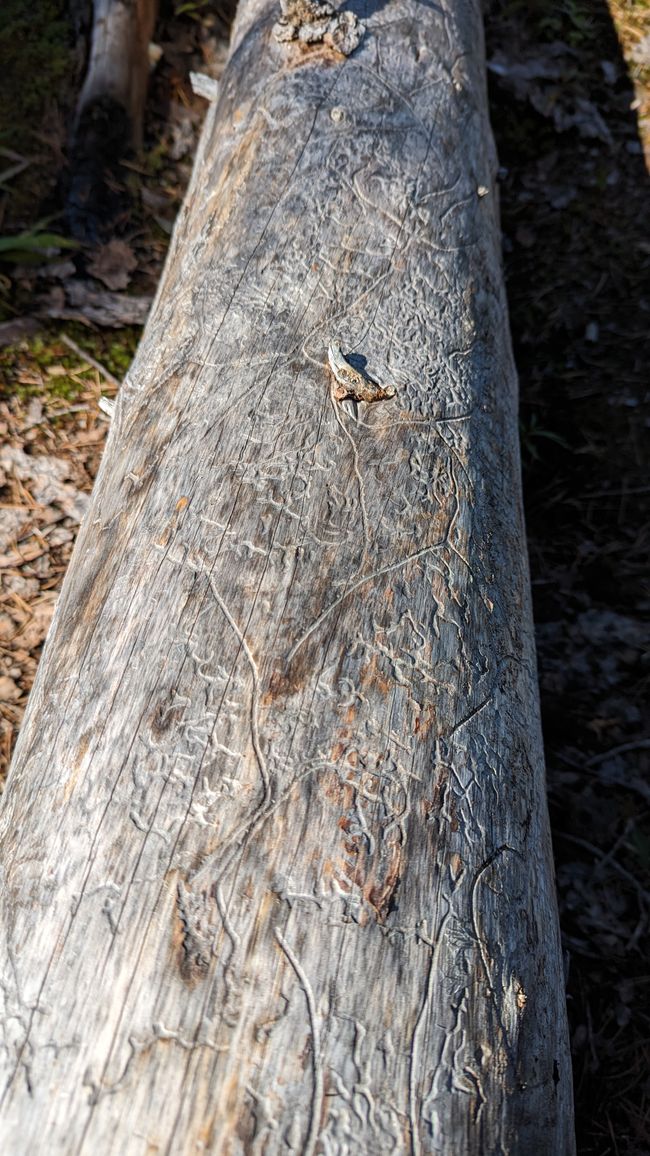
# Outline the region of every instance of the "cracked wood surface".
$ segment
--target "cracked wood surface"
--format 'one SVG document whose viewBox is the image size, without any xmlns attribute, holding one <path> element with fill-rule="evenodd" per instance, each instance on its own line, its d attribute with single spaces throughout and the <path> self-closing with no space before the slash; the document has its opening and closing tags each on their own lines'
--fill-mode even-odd
<svg viewBox="0 0 650 1156">
<path fill-rule="evenodd" d="M 208 111 L 194 172 L 152 314 L 120 398 L 89 514 L 79 537 L 21 734 L 1 813 L 2 1151 L 19 1154 L 217 1154 L 568 1156 L 573 1152 L 570 1066 L 546 803 L 517 450 L 517 397 L 500 263 L 494 153 L 487 119 L 479 9 L 467 0 L 430 5 L 396 0 L 372 8 L 360 48 L 345 59 L 329 47 L 277 42 L 270 33 L 278 13 L 267 0 L 243 0 L 218 101 Z M 374 381 L 394 384 L 396 396 L 349 411 L 334 398 L 326 351 L 332 339 Z"/>
</svg>

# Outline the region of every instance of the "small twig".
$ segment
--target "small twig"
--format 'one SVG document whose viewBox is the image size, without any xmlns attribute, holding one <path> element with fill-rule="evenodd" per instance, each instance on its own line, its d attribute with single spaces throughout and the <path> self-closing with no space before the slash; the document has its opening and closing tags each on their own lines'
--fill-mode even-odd
<svg viewBox="0 0 650 1156">
<path fill-rule="evenodd" d="M 587 767 L 592 767 L 600 763 L 613 756 L 637 750 L 650 748 L 650 739 L 644 739 L 633 742 L 624 743 L 591 757 L 584 765 Z"/>
<path fill-rule="evenodd" d="M 614 842 L 608 852 L 604 854 L 600 864 L 601 869 L 605 867 L 609 862 L 613 861 L 620 847 L 625 844 L 631 829 L 635 824 L 637 818 L 629 818 L 625 824 L 622 832 Z"/>
<path fill-rule="evenodd" d="M 4 184 L 24 171 L 34 161 L 30 158 L 26 158 L 3 170 L 0 174 L 0 184 Z"/>
<path fill-rule="evenodd" d="M 650 487 L 646 486 L 640 487 L 624 488 L 613 490 L 610 489 L 586 493 L 578 496 L 578 501 L 585 501 L 598 498 L 616 497 L 649 493 Z"/>
<path fill-rule="evenodd" d="M 191 86 L 194 94 L 199 96 L 211 103 L 216 102 L 219 94 L 219 85 L 216 80 L 205 73 L 190 71 L 189 76 Z"/>
<path fill-rule="evenodd" d="M 99 372 L 104 378 L 107 381 L 119 389 L 121 384 L 117 378 L 99 362 L 79 346 L 67 335 L 63 334 L 60 339 L 76 354 Z"/>
<path fill-rule="evenodd" d="M 110 399 L 100 395 L 98 402 L 99 409 L 110 419 L 112 419 L 114 415 L 116 403 L 114 399 Z"/>
<path fill-rule="evenodd" d="M 49 422 L 53 418 L 57 418 L 75 413 L 88 413 L 89 405 L 86 403 L 77 405 L 69 406 L 62 409 L 54 409 L 49 410 L 37 419 L 29 421 L 18 429 L 18 433 L 22 434 L 39 425 Z"/>
<path fill-rule="evenodd" d="M 605 865 L 616 871 L 620 876 L 628 881 L 637 891 L 640 898 L 650 905 L 650 894 L 639 882 L 632 873 L 625 868 L 615 859 L 610 859 L 608 854 L 587 840 L 569 833 L 560 831 L 558 833 L 560 837 L 588 851 L 601 861 L 597 866 L 602 867 L 603 861 L 607 860 Z"/>
</svg>

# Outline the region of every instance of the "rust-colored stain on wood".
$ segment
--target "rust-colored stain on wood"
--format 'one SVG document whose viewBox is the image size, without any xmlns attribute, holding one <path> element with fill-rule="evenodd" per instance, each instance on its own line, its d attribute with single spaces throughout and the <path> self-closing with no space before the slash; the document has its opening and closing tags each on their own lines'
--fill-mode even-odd
<svg viewBox="0 0 650 1156">
<path fill-rule="evenodd" d="M 373 653 L 370 659 L 362 669 L 360 673 L 360 687 L 362 692 L 366 692 L 372 688 L 376 688 L 382 695 L 387 696 L 395 687 L 395 679 L 387 670 L 386 658 L 380 653 Z"/>
<path fill-rule="evenodd" d="M 71 764 L 66 781 L 61 805 L 65 806 L 73 795 L 85 757 L 90 746 L 91 741 L 94 736 L 93 730 L 88 730 L 80 739 L 75 753 L 71 761 Z"/>
<path fill-rule="evenodd" d="M 93 735 L 93 731 L 89 730 L 82 735 L 79 741 L 74 760 L 74 764 L 77 768 L 81 765 L 89 747 Z"/>
<path fill-rule="evenodd" d="M 174 533 L 175 533 L 182 521 L 182 515 L 188 506 L 190 499 L 182 495 L 175 504 L 174 512 L 169 521 L 160 538 L 156 541 L 156 545 L 160 548 L 165 548 L 169 543 Z"/>
<path fill-rule="evenodd" d="M 211 192 L 209 203 L 213 206 L 210 217 L 209 232 L 215 234 L 222 232 L 236 207 L 237 201 L 248 183 L 258 161 L 258 154 L 264 131 L 264 122 L 258 121 L 254 126 L 243 132 L 237 147 L 227 159 Z"/>
<path fill-rule="evenodd" d="M 313 674 L 313 665 L 309 657 L 309 646 L 303 646 L 288 664 L 278 665 L 270 674 L 267 687 L 262 694 L 261 701 L 263 705 L 269 705 L 279 699 L 288 697 L 298 693 L 308 681 L 309 677 Z"/>
<path fill-rule="evenodd" d="M 427 739 L 432 729 L 436 723 L 436 707 L 434 703 L 430 703 L 420 707 L 419 712 L 415 715 L 413 727 L 413 733 L 423 740 Z"/>
<path fill-rule="evenodd" d="M 334 769 L 328 769 L 319 776 L 319 785 L 322 796 L 331 803 L 336 811 L 341 810 L 345 810 L 345 801 L 350 799 L 351 792 L 342 779 L 338 771 Z"/>
<path fill-rule="evenodd" d="M 215 1136 L 215 1118 L 211 1118 L 203 1123 L 196 1133 L 195 1145 L 198 1152 L 212 1152 Z"/>
<path fill-rule="evenodd" d="M 363 893 L 375 911 L 379 923 L 384 923 L 393 908 L 396 892 L 401 878 L 402 858 L 401 849 L 396 843 L 388 862 L 384 867 L 379 878 L 369 880 L 364 884 Z"/>
</svg>

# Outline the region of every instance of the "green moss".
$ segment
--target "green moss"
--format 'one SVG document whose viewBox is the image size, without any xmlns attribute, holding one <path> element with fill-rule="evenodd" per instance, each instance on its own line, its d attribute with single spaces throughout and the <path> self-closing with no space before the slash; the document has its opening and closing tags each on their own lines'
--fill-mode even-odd
<svg viewBox="0 0 650 1156">
<path fill-rule="evenodd" d="M 168 162 L 168 147 L 165 141 L 161 141 L 152 148 L 145 152 L 141 159 L 141 163 L 144 170 L 145 175 L 151 178 L 160 174 Z"/>
<path fill-rule="evenodd" d="M 13 346 L 8 346 L 0 350 L 0 397 L 27 400 L 33 397 L 61 399 L 74 403 L 83 393 L 92 374 L 92 369 L 80 377 L 77 372 L 82 359 L 61 342 L 60 333 L 44 331 Z M 109 333 L 95 333 L 80 324 L 67 324 L 64 330 L 79 346 L 119 380 L 123 378 L 133 358 L 139 337 L 139 329 L 132 327 Z M 28 375 L 38 379 L 32 384 L 24 380 Z M 66 368 L 76 372 L 74 376 L 65 374 Z M 53 367 L 60 368 L 58 373 L 51 373 Z"/>
<path fill-rule="evenodd" d="M 116 377 L 121 378 L 126 374 L 135 353 L 139 336 L 139 330 L 131 329 L 122 330 L 120 341 L 113 341 L 104 353 L 104 363 Z"/>
<path fill-rule="evenodd" d="M 64 331 L 75 341 L 79 348 L 87 352 L 117 378 L 121 380 L 129 368 L 137 347 L 141 331 L 139 327 L 126 327 L 116 330 L 94 332 L 81 324 L 67 323 Z M 73 363 L 78 365 L 78 359 L 67 351 L 66 356 L 72 357 Z"/>
</svg>

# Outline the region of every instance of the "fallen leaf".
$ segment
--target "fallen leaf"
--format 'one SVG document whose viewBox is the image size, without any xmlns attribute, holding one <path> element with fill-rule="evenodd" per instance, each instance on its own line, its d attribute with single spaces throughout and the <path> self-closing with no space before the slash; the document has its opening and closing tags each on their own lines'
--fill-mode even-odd
<svg viewBox="0 0 650 1156">
<path fill-rule="evenodd" d="M 92 261 L 88 265 L 89 272 L 95 277 L 100 280 L 111 290 L 118 290 L 125 289 L 129 284 L 133 270 L 137 267 L 137 260 L 131 248 L 125 241 L 115 238 L 96 248 Z"/>
</svg>

